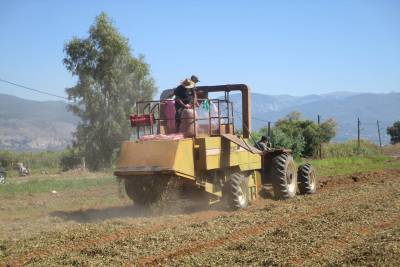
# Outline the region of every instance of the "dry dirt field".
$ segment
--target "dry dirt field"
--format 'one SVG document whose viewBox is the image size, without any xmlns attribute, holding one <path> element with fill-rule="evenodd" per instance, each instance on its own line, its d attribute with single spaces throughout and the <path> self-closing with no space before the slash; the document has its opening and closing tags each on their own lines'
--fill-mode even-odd
<svg viewBox="0 0 400 267">
<path fill-rule="evenodd" d="M 218 207 L 210 210 L 199 207 L 189 209 L 185 207 L 167 210 L 160 214 L 153 211 L 142 210 L 130 204 L 129 200 L 118 195 L 118 185 L 113 182 L 102 184 L 83 190 L 66 190 L 55 193 L 45 192 L 11 195 L 0 195 L 0 266 L 50 266 L 68 265 L 73 266 L 150 266 L 157 265 L 180 266 L 324 266 L 400 266 L 400 169 L 388 170 L 320 178 L 318 194 L 301 196 L 285 201 L 262 199 L 254 203 L 247 210 L 231 212 Z"/>
</svg>

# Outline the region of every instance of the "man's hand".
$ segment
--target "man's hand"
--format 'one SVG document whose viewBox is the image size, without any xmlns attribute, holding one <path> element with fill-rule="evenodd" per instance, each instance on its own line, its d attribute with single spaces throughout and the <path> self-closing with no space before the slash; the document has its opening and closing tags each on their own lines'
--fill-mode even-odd
<svg viewBox="0 0 400 267">
<path fill-rule="evenodd" d="M 187 109 L 190 109 L 191 107 L 191 105 L 190 104 L 186 104 L 183 106 Z"/>
</svg>

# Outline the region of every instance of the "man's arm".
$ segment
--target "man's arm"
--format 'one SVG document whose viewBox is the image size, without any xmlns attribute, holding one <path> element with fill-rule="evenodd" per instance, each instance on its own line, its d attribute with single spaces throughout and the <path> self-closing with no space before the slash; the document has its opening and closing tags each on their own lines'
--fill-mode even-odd
<svg viewBox="0 0 400 267">
<path fill-rule="evenodd" d="M 182 100 L 180 98 L 176 98 L 175 101 L 181 106 L 188 109 L 192 107 L 191 106 L 190 104 L 184 104 Z"/>
<path fill-rule="evenodd" d="M 266 151 L 267 149 L 267 147 L 265 143 L 263 142 L 259 142 L 261 141 L 257 142 L 258 148 L 263 151 Z"/>
</svg>

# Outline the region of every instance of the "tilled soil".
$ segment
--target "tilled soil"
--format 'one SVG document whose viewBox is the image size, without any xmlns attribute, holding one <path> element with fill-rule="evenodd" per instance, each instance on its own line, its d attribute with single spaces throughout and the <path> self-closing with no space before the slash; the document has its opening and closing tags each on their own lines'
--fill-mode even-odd
<svg viewBox="0 0 400 267">
<path fill-rule="evenodd" d="M 152 266 L 157 265 L 192 266 L 279 266 L 310 265 L 337 266 L 349 265 L 356 266 L 400 266 L 400 170 L 387 170 L 379 172 L 320 178 L 318 194 L 301 196 L 285 201 L 277 201 L 270 199 L 262 199 L 255 202 L 248 209 L 234 212 L 220 209 L 208 210 L 197 209 L 191 210 L 174 208 L 161 215 L 129 205 L 123 200 L 109 199 L 115 206 L 99 205 L 84 209 L 56 210 L 49 207 L 47 215 L 45 207 L 37 213 L 32 212 L 25 216 L 20 215 L 16 210 L 9 211 L 10 217 L 1 220 L 7 224 L 1 233 L 3 238 L 0 244 L 0 265 L 9 265 L 13 266 L 26 265 L 44 266 L 53 265 L 104 265 L 108 266 L 123 265 Z M 97 200 L 106 199 L 104 190 L 99 190 L 98 195 L 91 191 L 86 201 L 93 203 Z M 76 194 L 65 194 L 63 201 L 72 201 Z M 26 232 L 21 226 L 21 220 L 25 220 Z M 40 200 L 45 196 L 37 196 Z M 30 227 L 30 222 L 36 226 Z M 14 226 L 16 233 L 12 232 Z"/>
</svg>

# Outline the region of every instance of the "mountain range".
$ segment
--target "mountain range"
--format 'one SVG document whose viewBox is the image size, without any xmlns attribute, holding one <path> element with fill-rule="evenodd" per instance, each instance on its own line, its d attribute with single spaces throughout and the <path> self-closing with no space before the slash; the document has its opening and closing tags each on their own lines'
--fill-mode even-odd
<svg viewBox="0 0 400 267">
<path fill-rule="evenodd" d="M 60 150 L 64 149 L 67 145 L 71 144 L 72 134 L 76 127 L 78 120 L 75 116 L 68 112 L 66 108 L 66 103 L 62 101 L 35 101 L 23 99 L 10 95 L 0 94 L 0 150 L 27 151 Z"/>
<path fill-rule="evenodd" d="M 336 141 L 342 141 L 357 138 L 357 121 L 359 117 L 361 124 L 361 138 L 370 140 L 374 142 L 378 142 L 377 120 L 379 120 L 383 143 L 389 143 L 389 138 L 386 134 L 386 128 L 395 121 L 400 119 L 400 93 L 395 92 L 383 94 L 363 93 L 336 92 L 328 94 L 300 96 L 282 95 L 269 95 L 252 93 L 252 129 L 256 130 L 266 126 L 268 121 L 273 123 L 293 111 L 299 111 L 305 119 L 316 120 L 319 114 L 322 121 L 329 118 L 334 118 L 338 124 Z M 78 123 L 79 119 L 67 111 L 65 101 L 35 101 L 23 99 L 11 95 L 0 94 L 0 150 L 28 151 L 61 150 L 72 143 L 72 134 Z M 235 113 L 237 126 L 240 126 L 241 94 L 233 94 L 229 97 L 234 104 L 237 113 Z"/>
<path fill-rule="evenodd" d="M 301 113 L 304 118 L 317 121 L 319 114 L 322 121 L 332 117 L 337 123 L 337 132 L 336 141 L 343 141 L 357 138 L 357 120 L 360 120 L 360 137 L 378 143 L 379 141 L 377 121 L 379 121 L 382 143 L 389 143 L 390 139 L 386 132 L 386 128 L 395 121 L 400 120 L 400 93 L 393 92 L 384 94 L 364 93 L 337 92 L 328 94 L 300 96 L 252 94 L 252 129 L 258 129 L 267 125 L 267 121 L 275 122 L 293 111 L 297 111 Z M 230 97 L 231 101 L 234 102 L 235 110 L 241 111 L 241 98 L 240 94 L 235 94 Z"/>
</svg>

